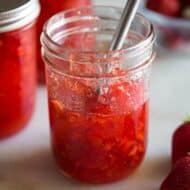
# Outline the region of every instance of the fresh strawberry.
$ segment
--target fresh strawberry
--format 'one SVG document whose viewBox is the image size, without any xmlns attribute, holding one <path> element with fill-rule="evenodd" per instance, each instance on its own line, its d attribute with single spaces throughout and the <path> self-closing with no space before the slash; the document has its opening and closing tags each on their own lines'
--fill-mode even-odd
<svg viewBox="0 0 190 190">
<path fill-rule="evenodd" d="M 149 0 L 147 3 L 147 8 L 148 8 L 155 11 L 168 16 L 177 16 L 179 14 L 180 8 L 180 1 L 178 0 L 161 0 L 157 1 L 153 0 Z"/>
<path fill-rule="evenodd" d="M 173 164 L 179 159 L 182 157 L 186 156 L 190 154 L 190 121 L 187 121 L 178 128 L 174 133 L 172 141 L 172 162 Z"/>
<path fill-rule="evenodd" d="M 160 188 L 160 190 L 190 190 L 190 157 L 188 156 L 186 157 L 184 157 L 177 161 L 176 163 L 167 177 L 162 184 Z"/>
</svg>

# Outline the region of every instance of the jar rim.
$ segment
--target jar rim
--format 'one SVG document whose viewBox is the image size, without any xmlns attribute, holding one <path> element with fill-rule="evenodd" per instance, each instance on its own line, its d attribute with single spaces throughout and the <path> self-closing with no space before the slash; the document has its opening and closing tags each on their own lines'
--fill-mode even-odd
<svg viewBox="0 0 190 190">
<path fill-rule="evenodd" d="M 148 48 L 152 46 L 155 40 L 155 32 L 154 27 L 150 21 L 144 16 L 140 13 L 137 13 L 136 16 L 140 19 L 142 19 L 144 23 L 146 23 L 148 27 L 148 31 L 146 35 L 141 41 L 134 45 L 126 48 L 125 47 L 118 50 L 114 50 L 110 51 L 111 50 L 99 51 L 84 51 L 65 47 L 54 40 L 51 37 L 48 33 L 48 27 L 52 20 L 61 15 L 65 15 L 70 13 L 74 11 L 79 11 L 83 9 L 91 9 L 106 8 L 110 8 L 116 10 L 121 14 L 122 12 L 122 8 L 111 6 L 102 6 L 98 5 L 100 6 L 84 6 L 79 8 L 75 8 L 57 13 L 51 17 L 49 19 L 44 25 L 41 37 L 42 50 L 42 54 L 44 54 L 44 49 L 48 51 L 48 52 L 56 57 L 58 57 L 61 59 L 67 60 L 63 54 L 58 54 L 56 51 L 46 44 L 50 43 L 55 49 L 61 49 L 63 53 L 64 52 L 68 52 L 73 53 L 71 52 L 77 53 L 88 56 L 91 55 L 96 55 L 94 56 L 102 55 L 104 55 L 100 57 L 109 57 L 113 55 L 120 55 L 125 53 L 129 56 L 136 56 L 139 54 L 139 50 L 144 51 L 144 49 Z M 142 62 L 140 63 L 142 64 L 132 66 L 128 71 L 134 70 L 144 65 L 147 60 Z M 151 60 L 155 55 L 153 51 L 151 55 L 149 58 Z M 102 61 L 106 62 L 106 58 Z M 103 56 L 106 55 L 108 56 Z"/>
<path fill-rule="evenodd" d="M 14 30 L 19 29 L 19 28 L 28 24 L 38 17 L 40 12 L 40 5 L 38 0 L 27 0 L 19 2 L 16 1 L 11 3 L 15 3 L 15 8 L 12 4 L 9 8 L 7 7 L 4 11 L 2 10 L 1 9 L 0 16 L 0 33 Z"/>
</svg>

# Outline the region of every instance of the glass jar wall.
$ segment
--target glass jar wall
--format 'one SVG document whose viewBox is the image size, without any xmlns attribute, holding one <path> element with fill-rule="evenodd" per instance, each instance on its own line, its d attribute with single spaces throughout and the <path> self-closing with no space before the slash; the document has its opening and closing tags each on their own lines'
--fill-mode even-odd
<svg viewBox="0 0 190 190">
<path fill-rule="evenodd" d="M 50 19 L 45 26 L 42 36 L 42 51 L 44 60 L 46 64 L 46 75 L 47 83 L 50 121 L 52 145 L 56 161 L 64 173 L 81 181 L 91 183 L 102 183 L 114 181 L 127 176 L 137 168 L 142 160 L 146 150 L 147 141 L 149 106 L 149 89 L 148 85 L 151 63 L 154 57 L 153 45 L 154 39 L 154 33 L 152 25 L 142 15 L 137 14 L 122 49 L 117 51 L 108 51 L 109 44 L 111 40 L 121 14 L 122 10 L 118 8 L 108 7 L 87 7 L 59 13 Z"/>
</svg>

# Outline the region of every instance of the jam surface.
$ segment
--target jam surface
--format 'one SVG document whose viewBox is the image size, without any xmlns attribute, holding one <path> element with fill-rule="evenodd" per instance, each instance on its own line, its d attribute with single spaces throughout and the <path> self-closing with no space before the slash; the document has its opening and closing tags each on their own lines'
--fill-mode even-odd
<svg viewBox="0 0 190 190">
<path fill-rule="evenodd" d="M 50 68 L 47 77 L 47 81 L 49 92 L 49 103 L 50 119 L 52 143 L 55 158 L 58 164 L 65 173 L 70 176 L 83 182 L 92 183 L 100 183 L 111 182 L 127 176 L 137 168 L 142 160 L 146 149 L 147 134 L 148 116 L 148 98 L 143 79 L 124 79 L 113 82 L 108 81 L 107 88 L 100 94 L 97 93 L 96 85 L 92 82 L 77 79 L 66 76 L 62 77 L 56 73 L 52 73 Z"/>
<path fill-rule="evenodd" d="M 1 62 L 0 75 L 0 139 L 6 137 L 15 133 L 24 127 L 30 118 L 32 114 L 34 106 L 36 90 L 36 70 L 35 66 L 36 62 L 36 56 L 35 52 L 36 46 L 36 29 L 34 23 L 28 25 L 17 30 L 3 33 L 0 33 L 0 58 Z"/>
</svg>

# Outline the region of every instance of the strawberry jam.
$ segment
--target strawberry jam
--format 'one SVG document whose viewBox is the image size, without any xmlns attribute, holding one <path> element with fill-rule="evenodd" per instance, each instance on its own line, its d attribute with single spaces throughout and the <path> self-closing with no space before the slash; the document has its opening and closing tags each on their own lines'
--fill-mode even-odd
<svg viewBox="0 0 190 190">
<path fill-rule="evenodd" d="M 1 66 L 0 71 L 0 139 L 4 138 L 16 133 L 25 127 L 30 119 L 33 112 L 35 100 L 36 90 L 36 20 L 39 14 L 40 8 L 38 1 L 34 0 L 28 0 L 22 1 L 12 0 L 11 3 L 8 1 L 0 2 L 0 61 L 1 59 L 0 66 Z"/>
<path fill-rule="evenodd" d="M 2 138 L 12 134 L 18 131 L 25 126 L 30 118 L 33 111 L 35 99 L 36 89 L 36 74 L 35 65 L 36 61 L 35 56 L 35 27 L 30 24 L 21 29 L 9 32 L 4 33 L 0 33 L 0 56 L 1 60 L 0 79 L 0 138 Z"/>
<path fill-rule="evenodd" d="M 69 96 L 74 97 L 83 97 L 77 100 L 71 100 L 72 104 L 68 105 L 60 100 L 49 98 L 50 122 L 51 127 L 53 148 L 57 162 L 64 171 L 71 176 L 84 182 L 95 183 L 110 182 L 128 175 L 139 165 L 144 155 L 146 146 L 148 115 L 148 100 L 143 101 L 143 86 L 139 83 L 130 83 L 125 82 L 109 87 L 108 93 L 98 97 L 95 94 L 89 93 L 87 89 L 82 89 L 79 87 L 64 87 L 65 91 L 61 96 L 65 97 L 65 92 Z M 73 84 L 77 85 L 76 80 Z"/>
</svg>

